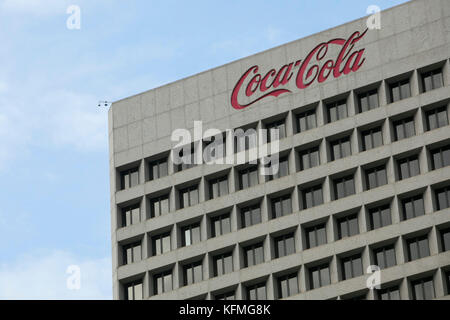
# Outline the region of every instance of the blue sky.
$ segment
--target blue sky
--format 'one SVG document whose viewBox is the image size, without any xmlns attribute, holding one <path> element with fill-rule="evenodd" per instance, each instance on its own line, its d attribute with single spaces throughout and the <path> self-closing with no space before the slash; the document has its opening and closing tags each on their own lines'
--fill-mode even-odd
<svg viewBox="0 0 450 320">
<path fill-rule="evenodd" d="M 114 101 L 252 54 L 341 24 L 365 16 L 368 5 L 377 5 L 382 9 L 406 2 L 402 0 L 300 0 L 272 1 L 234 0 L 224 1 L 70 0 L 0 0 L 0 182 L 0 299 L 108 299 L 112 297 L 111 288 L 109 186 L 107 123 L 107 109 L 96 107 L 99 100 Z M 81 286 L 80 290 L 67 290 L 66 285 L 66 268 L 73 263 L 81 268 Z M 68 30 L 66 9 L 73 4 L 81 8 L 81 30 Z"/>
</svg>

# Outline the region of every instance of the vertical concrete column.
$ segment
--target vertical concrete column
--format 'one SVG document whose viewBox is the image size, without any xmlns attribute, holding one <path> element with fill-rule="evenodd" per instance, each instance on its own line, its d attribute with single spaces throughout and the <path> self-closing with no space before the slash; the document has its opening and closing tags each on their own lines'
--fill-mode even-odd
<svg viewBox="0 0 450 320">
<path fill-rule="evenodd" d="M 396 182 L 395 167 L 395 160 L 391 157 L 390 156 L 386 164 L 386 166 L 387 180 L 388 184 L 393 184 Z"/>
<path fill-rule="evenodd" d="M 354 155 L 358 154 L 360 149 L 359 146 L 358 130 L 356 128 L 354 129 L 353 129 L 351 134 L 350 135 L 351 150 L 351 154 Z"/>
<path fill-rule="evenodd" d="M 431 214 L 433 211 L 432 190 L 432 188 L 427 186 L 423 194 L 424 206 L 425 214 Z"/>
<path fill-rule="evenodd" d="M 424 117 L 423 113 L 421 108 L 419 107 L 416 112 L 414 116 L 415 125 L 416 131 L 416 135 L 420 135 L 424 133 L 426 131 Z"/>
<path fill-rule="evenodd" d="M 384 119 L 382 126 L 382 131 L 383 145 L 387 145 L 391 144 L 394 140 L 394 138 L 391 131 L 389 118 L 385 120 Z"/>
<path fill-rule="evenodd" d="M 231 225 L 230 228 L 231 228 L 231 232 L 237 232 L 239 228 L 239 220 L 240 220 L 238 216 L 239 215 L 239 211 L 236 205 L 233 205 L 230 215 L 231 222 L 230 220 Z"/>
<path fill-rule="evenodd" d="M 449 60 L 447 59 L 444 64 L 443 67 L 443 75 L 444 85 L 447 86 L 450 84 L 450 69 Z"/>
<path fill-rule="evenodd" d="M 414 70 L 412 74 L 410 79 L 411 89 L 411 96 L 416 96 L 420 94 L 419 87 L 419 76 L 417 70 Z"/>
<path fill-rule="evenodd" d="M 182 267 L 179 262 L 176 262 L 173 268 L 173 289 L 175 290 L 180 288 L 181 286 L 182 288 L 182 274 L 183 272 Z"/>
<path fill-rule="evenodd" d="M 438 245 L 439 237 L 438 230 L 437 232 L 436 227 L 433 227 L 430 231 L 428 236 L 430 249 L 430 254 L 431 256 L 436 255 L 439 253 Z"/>
<path fill-rule="evenodd" d="M 207 185 L 206 187 L 207 182 L 206 182 L 204 177 L 202 177 L 199 182 L 198 189 L 199 187 L 199 203 L 202 203 L 206 201 L 206 199 L 207 201 L 205 192 Z"/>
<path fill-rule="evenodd" d="M 445 280 L 443 276 L 443 271 L 440 269 L 438 269 L 435 273 L 433 277 L 436 298 L 439 298 L 445 296 L 445 289 L 444 284 Z"/>
<path fill-rule="evenodd" d="M 144 184 L 146 181 L 146 177 L 145 170 L 146 164 L 145 166 L 146 161 L 145 160 L 141 160 L 139 164 L 139 184 Z"/>
<path fill-rule="evenodd" d="M 144 260 L 148 258 L 149 256 L 149 237 L 147 233 L 145 233 L 142 240 L 141 247 L 142 245 L 141 250 L 142 260 Z"/>
<path fill-rule="evenodd" d="M 307 292 L 307 270 L 305 266 L 303 265 L 300 269 L 298 273 L 299 283 L 299 291 L 300 293 L 304 293 Z"/>
<path fill-rule="evenodd" d="M 337 232 L 336 227 L 334 223 L 334 219 L 333 215 L 330 215 L 327 220 L 325 224 L 326 228 L 327 243 L 329 243 L 334 242 L 337 238 Z"/>
<path fill-rule="evenodd" d="M 328 152 L 329 154 L 328 147 L 328 142 L 326 138 L 323 138 L 320 143 L 319 148 L 319 157 L 320 163 L 321 165 L 326 163 L 329 162 Z"/>
<path fill-rule="evenodd" d="M 200 237 L 201 241 L 206 241 L 208 238 L 208 234 L 207 227 L 208 223 L 207 219 L 206 214 L 203 214 L 203 215 L 200 221 Z"/>
<path fill-rule="evenodd" d="M 268 235 L 266 235 L 263 242 L 264 258 L 264 262 L 268 262 L 272 260 L 270 245 L 270 236 Z"/>
<path fill-rule="evenodd" d="M 143 280 L 143 299 L 145 300 L 149 299 L 150 295 L 150 277 L 148 272 L 145 272 Z"/>
<path fill-rule="evenodd" d="M 140 210 L 139 215 L 140 213 L 140 218 L 141 222 L 144 221 L 145 221 L 150 218 L 150 209 L 151 211 L 150 205 L 148 199 L 146 195 L 144 195 L 141 200 L 140 205 Z"/>
<path fill-rule="evenodd" d="M 406 263 L 405 251 L 403 247 L 403 241 L 401 237 L 398 237 L 395 242 L 394 244 L 394 248 L 396 256 L 396 261 L 397 265 L 400 265 Z"/>
<path fill-rule="evenodd" d="M 275 295 L 276 283 L 275 285 L 276 280 L 272 273 L 271 275 L 270 273 L 268 280 L 267 278 L 266 287 L 266 296 L 268 300 L 273 300 L 275 299 Z"/>
<path fill-rule="evenodd" d="M 367 272 L 368 267 L 371 265 L 370 258 L 370 250 L 368 246 L 365 246 L 361 254 L 362 259 L 363 271 L 364 276 L 365 280 L 364 279 L 364 283 L 369 275 Z"/>
<path fill-rule="evenodd" d="M 348 116 L 351 117 L 357 114 L 357 107 L 355 103 L 354 94 L 354 92 L 352 91 L 350 91 L 347 98 L 347 106 Z"/>
<path fill-rule="evenodd" d="M 202 259 L 203 273 L 203 280 L 205 280 L 210 279 L 210 275 L 211 275 L 213 270 L 211 269 L 212 265 L 212 256 L 209 254 L 211 253 L 205 253 L 205 254 Z"/>
<path fill-rule="evenodd" d="M 293 118 L 292 111 L 289 111 L 287 114 L 285 121 L 286 131 L 286 136 L 289 137 L 293 136 L 295 131 L 295 130 L 293 126 Z"/>
<path fill-rule="evenodd" d="M 381 107 L 383 107 L 387 105 L 388 103 L 388 95 L 387 97 L 388 88 L 387 83 L 383 80 L 380 85 L 378 89 L 379 101 L 380 108 Z"/>
<path fill-rule="evenodd" d="M 316 111 L 317 127 L 320 127 L 326 124 L 326 107 L 322 100 L 320 100 L 317 104 Z"/>
<path fill-rule="evenodd" d="M 337 256 L 335 255 L 333 255 L 332 259 L 330 262 L 330 276 L 331 284 L 335 284 L 339 282 L 339 278 L 338 269 L 339 260 Z"/>
<path fill-rule="evenodd" d="M 365 212 L 365 207 L 363 206 L 361 206 L 360 210 L 359 208 L 358 217 L 359 227 L 360 233 L 364 233 L 368 231 L 368 225 Z"/>
<path fill-rule="evenodd" d="M 392 224 L 396 224 L 402 221 L 402 210 L 401 201 L 398 197 L 394 197 L 391 203 L 391 207 L 390 205 L 391 210 L 391 214 Z"/>
<path fill-rule="evenodd" d="M 244 287 L 240 282 L 237 287 L 235 292 L 236 298 L 236 300 L 242 300 L 246 298 L 245 295 L 245 293 L 243 292 L 245 289 Z"/>
<path fill-rule="evenodd" d="M 356 194 L 361 193 L 364 191 L 363 183 L 362 181 L 363 169 L 359 166 L 358 165 L 356 172 L 355 171 L 354 176 L 355 192 Z"/>
<path fill-rule="evenodd" d="M 300 201 L 299 197 L 298 186 L 294 186 L 294 190 L 293 188 L 291 199 L 292 199 L 292 212 L 296 212 L 300 211 Z"/>
<path fill-rule="evenodd" d="M 266 195 L 265 195 L 261 201 L 261 219 L 263 223 L 268 221 L 270 220 L 269 213 L 269 203 L 270 201 Z"/>
<path fill-rule="evenodd" d="M 423 149 L 422 147 L 418 156 L 420 172 L 421 176 L 422 175 L 430 171 L 429 170 L 427 155 L 427 151 L 426 147 L 423 147 Z"/>
<path fill-rule="evenodd" d="M 288 158 L 288 162 L 289 174 L 296 172 L 296 162 L 295 149 L 291 149 L 289 152 Z"/>
<path fill-rule="evenodd" d="M 229 182 L 228 185 L 229 189 L 229 193 L 231 194 L 237 191 L 236 185 L 237 186 L 236 182 L 235 167 L 232 167 L 229 172 L 228 175 Z"/>
<path fill-rule="evenodd" d="M 324 203 L 328 203 L 332 201 L 333 184 L 332 180 L 330 176 L 327 176 L 324 181 L 322 187 L 323 185 L 323 195 Z"/>
<path fill-rule="evenodd" d="M 401 301 L 402 300 L 409 300 L 413 297 L 410 298 L 410 292 L 409 288 L 408 279 L 407 278 L 403 278 L 399 286 L 400 294 Z"/>
</svg>

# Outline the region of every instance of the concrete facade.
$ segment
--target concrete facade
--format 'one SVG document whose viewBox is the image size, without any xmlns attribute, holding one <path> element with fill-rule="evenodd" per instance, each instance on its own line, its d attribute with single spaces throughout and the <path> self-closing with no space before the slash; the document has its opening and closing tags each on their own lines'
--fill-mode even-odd
<svg viewBox="0 0 450 320">
<path fill-rule="evenodd" d="M 142 294 L 144 299 L 213 299 L 220 294 L 233 292 L 236 299 L 248 299 L 247 287 L 264 282 L 267 299 L 280 299 L 279 276 L 296 273 L 299 291 L 287 299 L 341 299 L 361 297 L 377 300 L 377 290 L 369 290 L 366 285 L 368 273 L 344 281 L 342 260 L 355 254 L 360 255 L 364 272 L 368 266 L 374 264 L 374 249 L 386 245 L 394 245 L 396 264 L 381 271 L 382 288 L 397 286 L 402 299 L 414 299 L 413 281 L 431 277 L 436 299 L 449 299 L 449 289 L 446 279 L 450 270 L 450 251 L 444 251 L 443 235 L 450 226 L 450 208 L 438 208 L 436 190 L 450 186 L 450 166 L 434 169 L 430 151 L 450 145 L 448 110 L 450 98 L 450 0 L 414 0 L 381 13 L 381 30 L 369 30 L 354 48 L 365 48 L 365 61 L 359 70 L 337 78 L 330 77 L 322 83 L 315 83 L 300 91 L 292 81 L 285 86 L 292 92 L 275 97 L 268 97 L 238 111 L 229 104 L 233 88 L 241 76 L 253 65 L 258 65 L 261 74 L 306 57 L 317 44 L 337 38 L 347 39 L 354 31 L 365 31 L 367 18 L 363 18 L 113 103 L 109 111 L 109 124 L 113 281 L 114 299 L 126 299 L 128 283 L 142 283 Z M 200 165 L 178 172 L 168 156 L 174 146 L 170 136 L 176 128 L 193 129 L 195 119 L 203 121 L 203 128 L 232 129 L 253 125 L 258 129 L 273 121 L 282 119 L 285 123 L 286 137 L 280 140 L 280 153 L 289 157 L 289 175 L 271 181 L 260 175 L 258 185 L 239 191 L 238 172 L 240 165 Z M 389 205 L 392 224 L 372 230 L 369 217 L 370 209 L 380 205 Z M 288 233 L 294 233 L 295 253 L 275 259 L 274 237 Z M 271 198 L 282 194 L 291 195 L 292 213 L 275 219 L 271 218 Z M 211 237 L 211 217 L 220 213 L 230 213 L 232 231 L 219 237 Z M 402 201 L 416 195 L 422 195 L 425 214 L 411 219 L 404 219 Z M 246 228 L 241 227 L 240 209 L 255 202 L 260 205 L 262 222 Z M 307 209 L 302 208 L 302 189 L 314 185 L 322 185 L 323 204 Z M 327 243 L 308 249 L 305 232 L 306 228 L 322 223 L 326 225 Z M 428 239 L 429 255 L 412 261 L 408 257 L 408 240 L 423 235 Z M 233 253 L 233 272 L 218 276 L 213 273 L 213 256 L 224 251 Z M 250 244 L 263 241 L 264 262 L 245 268 L 243 248 Z M 315 289 L 311 288 L 309 272 L 313 267 L 325 263 L 329 265 L 330 284 Z M 421 174 L 400 180 L 397 161 L 412 155 L 417 156 Z M 361 132 L 376 126 L 381 127 L 383 145 L 363 152 Z M 312 146 L 319 147 L 320 165 L 301 171 L 298 152 Z M 387 184 L 367 190 L 366 171 L 380 164 L 386 167 Z M 355 194 L 336 200 L 333 185 L 337 178 L 353 175 Z M 330 142 L 344 136 L 349 137 L 352 155 L 332 161 Z M 358 234 L 340 239 L 337 221 L 342 217 L 357 214 Z M 227 175 L 229 194 L 209 200 L 209 178 Z M 198 260 L 202 265 L 202 281 L 184 286 L 183 265 Z M 198 185 L 199 203 L 180 210 L 179 190 L 193 184 Z M 327 123 L 327 104 L 345 98 L 348 116 L 340 120 Z M 170 212 L 151 219 L 150 200 L 162 194 L 169 194 Z M 316 111 L 317 126 L 309 131 L 297 132 L 297 114 L 311 109 Z M 181 228 L 192 222 L 200 224 L 200 242 L 183 247 Z M 437 69 L 442 71 L 443 87 L 425 92 L 422 81 L 423 73 Z M 358 94 L 377 89 L 379 107 L 363 112 L 358 109 Z M 391 103 L 390 85 L 399 80 L 409 80 L 411 96 Z M 170 234 L 171 251 L 158 255 L 152 255 L 152 237 L 166 232 Z M 168 176 L 150 181 L 149 162 L 168 157 Z M 445 106 L 447 124 L 432 130 L 428 129 L 427 112 Z M 411 117 L 414 124 L 414 134 L 408 138 L 396 140 L 395 121 Z M 136 241 L 140 242 L 142 259 L 123 265 L 123 246 Z M 155 295 L 154 275 L 164 271 L 172 274 L 172 289 Z M 140 221 L 122 228 L 122 210 L 131 205 L 139 207 Z M 139 183 L 131 188 L 121 189 L 121 173 L 138 168 Z"/>
</svg>

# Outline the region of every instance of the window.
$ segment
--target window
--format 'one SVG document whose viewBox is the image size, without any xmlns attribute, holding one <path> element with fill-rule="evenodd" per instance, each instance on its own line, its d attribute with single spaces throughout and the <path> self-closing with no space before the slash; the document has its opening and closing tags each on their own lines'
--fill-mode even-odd
<svg viewBox="0 0 450 320">
<path fill-rule="evenodd" d="M 226 195 L 229 193 L 228 182 L 227 176 L 226 176 L 219 178 L 210 180 L 209 183 L 209 191 L 210 199 L 218 198 L 219 197 Z"/>
<path fill-rule="evenodd" d="M 411 282 L 412 287 L 413 291 L 413 299 L 416 300 L 425 300 L 434 299 L 435 297 L 435 293 L 433 280 L 432 276 L 427 278 L 421 279 Z"/>
<path fill-rule="evenodd" d="M 338 139 L 330 142 L 331 154 L 331 161 L 337 160 L 351 155 L 351 150 L 350 137 L 345 137 L 340 139 Z"/>
<path fill-rule="evenodd" d="M 212 237 L 216 237 L 231 232 L 231 225 L 230 214 L 227 213 L 216 217 L 211 218 L 211 229 Z"/>
<path fill-rule="evenodd" d="M 306 131 L 317 127 L 316 112 L 315 108 L 314 110 L 310 110 L 299 114 L 297 116 L 297 125 L 298 133 Z"/>
<path fill-rule="evenodd" d="M 450 187 L 448 186 L 443 188 L 435 190 L 436 200 L 436 204 L 437 210 L 442 210 L 450 207 Z"/>
<path fill-rule="evenodd" d="M 295 240 L 294 235 L 295 234 L 292 233 L 284 235 L 275 238 L 274 240 L 275 254 L 275 258 L 278 258 L 286 256 L 295 253 Z"/>
<path fill-rule="evenodd" d="M 430 255 L 429 243 L 427 235 L 422 235 L 424 236 L 421 236 L 409 239 L 406 241 L 408 250 L 408 261 L 411 261 L 419 259 L 426 257 Z"/>
<path fill-rule="evenodd" d="M 132 169 L 126 170 L 120 172 L 121 184 L 121 190 L 130 188 L 135 186 L 139 184 L 139 171 L 137 167 Z"/>
<path fill-rule="evenodd" d="M 269 175 L 269 180 L 277 179 L 288 175 L 289 173 L 289 167 L 288 160 L 288 156 L 283 157 L 279 158 L 279 165 L 278 170 L 275 174 Z M 270 168 L 271 164 L 270 162 L 266 167 Z"/>
<path fill-rule="evenodd" d="M 267 143 L 280 139 L 280 140 L 286 137 L 286 130 L 285 121 L 286 120 L 282 119 L 265 125 L 267 132 Z M 278 130 L 278 134 L 273 133 L 272 134 L 272 130 Z M 278 135 L 278 139 L 276 138 L 277 136 Z"/>
<path fill-rule="evenodd" d="M 322 245 L 327 243 L 326 228 L 325 224 L 321 224 L 308 228 L 305 229 L 306 235 L 306 239 L 307 249 Z"/>
<path fill-rule="evenodd" d="M 265 283 L 260 283 L 255 285 L 249 286 L 247 288 L 247 299 L 250 300 L 265 300 L 267 299 L 266 292 L 266 287 Z"/>
<path fill-rule="evenodd" d="M 317 206 L 321 204 L 323 204 L 323 194 L 322 185 L 319 185 L 308 188 L 302 189 L 301 194 L 302 192 L 302 208 L 305 209 L 311 208 Z"/>
<path fill-rule="evenodd" d="M 229 252 L 224 254 L 218 255 L 213 257 L 214 269 L 214 276 L 221 276 L 221 275 L 233 272 L 233 263 L 232 252 Z"/>
<path fill-rule="evenodd" d="M 167 213 L 169 213 L 170 209 L 169 202 L 169 195 L 164 195 L 162 196 L 161 196 L 150 199 L 151 207 L 151 217 L 157 217 Z"/>
<path fill-rule="evenodd" d="M 370 224 L 371 230 L 374 230 L 392 224 L 391 217 L 391 213 L 390 206 L 388 205 L 385 205 L 381 206 L 369 209 L 369 214 Z"/>
<path fill-rule="evenodd" d="M 195 205 L 199 203 L 199 199 L 198 186 L 196 185 L 180 190 L 180 208 L 184 208 Z"/>
<path fill-rule="evenodd" d="M 140 261 L 142 260 L 142 252 L 141 241 L 137 242 L 126 245 L 123 246 L 123 264 L 125 265 Z"/>
<path fill-rule="evenodd" d="M 381 269 L 383 269 L 391 267 L 396 265 L 396 257 L 395 252 L 394 245 L 391 245 L 380 248 L 374 249 L 373 254 L 374 252 L 375 264 Z"/>
<path fill-rule="evenodd" d="M 184 170 L 194 167 L 196 165 L 195 160 L 196 155 L 194 146 L 190 148 L 192 149 L 184 155 L 184 149 L 182 148 L 179 149 L 178 152 L 179 159 L 178 160 L 182 162 L 177 165 L 177 170 L 178 172 Z"/>
<path fill-rule="evenodd" d="M 135 224 L 140 222 L 140 206 L 138 205 L 133 205 L 135 206 L 131 206 L 123 208 L 122 209 L 122 227 L 131 226 L 129 225 Z"/>
<path fill-rule="evenodd" d="M 284 196 L 277 198 L 271 199 L 272 209 L 272 218 L 274 219 L 292 213 L 292 209 L 291 196 L 289 195 L 284 195 Z"/>
<path fill-rule="evenodd" d="M 142 300 L 143 298 L 143 290 L 142 279 L 138 281 L 132 282 L 125 285 L 125 300 Z"/>
<path fill-rule="evenodd" d="M 450 228 L 444 230 L 442 230 L 441 233 L 442 244 L 442 248 L 444 252 L 450 250 Z"/>
<path fill-rule="evenodd" d="M 327 107 L 328 123 L 334 122 L 345 118 L 348 117 L 346 100 L 341 100 L 336 102 L 327 104 L 326 107 Z"/>
<path fill-rule="evenodd" d="M 404 99 L 408 98 L 411 96 L 411 92 L 409 78 L 404 80 L 399 81 L 389 84 L 390 93 L 391 103 Z"/>
<path fill-rule="evenodd" d="M 184 285 L 188 285 L 199 282 L 203 280 L 203 273 L 202 262 L 200 261 L 196 261 L 198 262 L 191 263 L 183 266 L 184 284 Z"/>
<path fill-rule="evenodd" d="M 215 136 L 206 138 L 204 142 L 203 154 L 202 154 L 204 162 L 205 163 L 209 164 L 213 163 L 217 160 L 225 157 L 226 153 L 226 134 L 225 134 Z"/>
<path fill-rule="evenodd" d="M 330 276 L 330 271 L 329 264 L 327 263 L 325 264 L 314 267 L 309 268 L 310 284 L 310 288 L 312 289 L 316 289 L 320 287 L 328 285 L 331 283 Z"/>
<path fill-rule="evenodd" d="M 240 190 L 245 189 L 256 185 L 259 183 L 258 178 L 258 173 L 257 166 L 253 166 L 239 171 L 239 180 Z"/>
<path fill-rule="evenodd" d="M 244 263 L 245 267 L 248 267 L 259 264 L 264 262 L 264 254 L 263 243 L 258 243 L 244 248 Z"/>
<path fill-rule="evenodd" d="M 362 147 L 363 151 L 366 151 L 383 145 L 382 131 L 381 127 L 376 127 L 378 128 L 375 128 L 364 131 L 361 133 L 362 137 Z"/>
<path fill-rule="evenodd" d="M 360 94 L 358 94 L 359 113 L 360 112 L 361 113 L 369 110 L 374 109 L 379 107 L 378 90 L 374 89 Z"/>
<path fill-rule="evenodd" d="M 445 106 L 438 108 L 428 111 L 425 113 L 426 117 L 427 131 L 443 127 L 448 125 L 448 119 L 447 108 L 448 107 Z"/>
<path fill-rule="evenodd" d="M 351 215 L 338 219 L 337 221 L 338 229 L 338 233 L 339 239 L 345 238 L 346 237 L 350 237 L 359 234 L 359 230 L 357 214 L 353 214 L 355 215 Z"/>
<path fill-rule="evenodd" d="M 200 225 L 199 223 L 195 223 L 184 227 L 181 229 L 182 233 L 182 245 L 184 246 L 188 246 L 197 243 L 201 241 L 200 230 Z"/>
<path fill-rule="evenodd" d="M 410 157 L 398 160 L 397 163 L 398 167 L 399 179 L 400 180 L 406 179 L 420 174 L 420 169 L 418 156 L 416 155 Z"/>
<path fill-rule="evenodd" d="M 278 283 L 279 297 L 282 299 L 299 293 L 298 277 L 296 272 L 288 275 L 279 277 L 278 279 Z"/>
<path fill-rule="evenodd" d="M 153 256 L 163 254 L 170 251 L 171 249 L 171 242 L 170 233 L 165 233 L 163 234 L 157 235 L 152 237 L 152 240 Z"/>
<path fill-rule="evenodd" d="M 149 163 L 150 173 L 150 180 L 156 180 L 156 179 L 164 177 L 168 175 L 168 163 L 167 158 L 163 158 Z"/>
<path fill-rule="evenodd" d="M 261 213 L 260 206 L 258 205 L 253 205 L 255 206 L 250 206 L 243 208 L 241 208 L 241 216 L 242 228 L 248 227 L 257 224 L 261 222 Z"/>
<path fill-rule="evenodd" d="M 441 68 L 424 73 L 420 76 L 422 76 L 422 80 L 423 90 L 425 92 L 443 87 L 443 78 L 442 69 Z"/>
<path fill-rule="evenodd" d="M 412 197 L 408 198 L 402 200 L 403 218 L 405 220 L 406 220 L 420 216 L 425 214 L 424 203 L 422 195 Z"/>
<path fill-rule="evenodd" d="M 300 166 L 300 170 L 305 170 L 320 165 L 320 162 L 319 147 L 315 147 L 302 151 L 299 152 Z"/>
<path fill-rule="evenodd" d="M 218 294 L 214 296 L 214 299 L 217 300 L 235 300 L 235 291 L 231 291 L 222 294 Z"/>
<path fill-rule="evenodd" d="M 434 170 L 445 167 L 450 165 L 450 145 L 444 147 L 438 148 L 431 150 L 432 165 L 432 169 Z"/>
<path fill-rule="evenodd" d="M 345 197 L 352 195 L 355 193 L 354 180 L 353 175 L 352 175 L 341 178 L 333 180 L 334 184 L 334 188 L 335 198 L 336 200 Z"/>
<path fill-rule="evenodd" d="M 387 184 L 387 178 L 386 169 L 385 165 L 384 165 L 369 169 L 366 170 L 366 186 L 367 190 L 369 190 Z"/>
<path fill-rule="evenodd" d="M 378 299 L 381 300 L 400 300 L 400 291 L 398 286 L 394 286 L 387 288 L 378 290 Z"/>
<path fill-rule="evenodd" d="M 344 258 L 342 260 L 342 270 L 343 280 L 345 280 L 360 276 L 363 274 L 363 268 L 361 254 L 357 254 L 350 257 Z"/>
<path fill-rule="evenodd" d="M 235 129 L 234 134 L 235 152 L 240 152 L 246 150 L 256 147 L 257 143 L 257 138 L 258 136 L 256 131 L 255 128 L 249 128 L 245 130 L 241 128 L 237 128 L 239 129 Z"/>
<path fill-rule="evenodd" d="M 170 271 L 166 271 L 161 273 L 153 275 L 154 287 L 154 294 L 156 295 L 161 294 L 165 292 L 171 291 L 173 288 L 172 272 Z"/>
<path fill-rule="evenodd" d="M 396 121 L 393 122 L 393 124 L 395 132 L 394 131 L 395 141 L 396 141 L 411 137 L 415 135 L 415 130 L 414 119 L 413 117 L 410 117 Z"/>
</svg>

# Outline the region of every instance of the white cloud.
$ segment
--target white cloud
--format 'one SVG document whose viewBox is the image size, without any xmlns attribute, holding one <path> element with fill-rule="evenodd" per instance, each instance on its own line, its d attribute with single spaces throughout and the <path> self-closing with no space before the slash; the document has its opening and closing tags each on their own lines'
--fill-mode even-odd
<svg viewBox="0 0 450 320">
<path fill-rule="evenodd" d="M 0 299 L 108 299 L 112 299 L 112 275 L 111 262 L 109 257 L 97 259 L 83 259 L 65 251 L 54 251 L 49 253 L 37 252 L 23 256 L 13 262 L 0 264 Z M 80 269 L 81 281 L 79 290 L 71 290 L 67 288 L 67 280 L 70 275 L 66 272 L 69 265 L 77 265 Z"/>
</svg>

